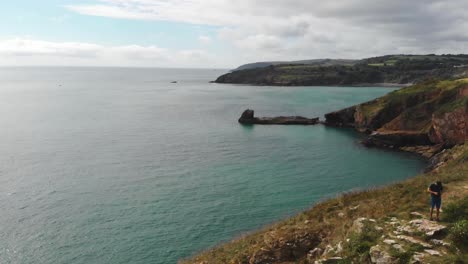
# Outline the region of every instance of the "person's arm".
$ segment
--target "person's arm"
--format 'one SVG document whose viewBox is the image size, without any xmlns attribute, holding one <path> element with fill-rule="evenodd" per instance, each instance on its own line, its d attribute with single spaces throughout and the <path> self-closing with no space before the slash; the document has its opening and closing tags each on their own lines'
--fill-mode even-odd
<svg viewBox="0 0 468 264">
<path fill-rule="evenodd" d="M 427 192 L 428 192 L 435 195 L 439 195 L 437 194 L 439 193 L 431 191 L 429 187 L 427 190 Z"/>
</svg>

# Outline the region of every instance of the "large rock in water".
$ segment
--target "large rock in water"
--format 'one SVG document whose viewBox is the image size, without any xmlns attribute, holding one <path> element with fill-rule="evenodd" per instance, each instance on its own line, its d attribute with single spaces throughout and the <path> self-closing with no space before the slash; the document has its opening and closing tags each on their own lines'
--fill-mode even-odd
<svg viewBox="0 0 468 264">
<path fill-rule="evenodd" d="M 251 124 L 274 125 L 314 125 L 319 122 L 319 118 L 312 118 L 310 119 L 305 117 L 299 116 L 290 116 L 268 117 L 264 117 L 258 118 L 254 116 L 254 110 L 246 109 L 242 114 L 238 121 L 239 123 L 244 124 Z"/>
</svg>

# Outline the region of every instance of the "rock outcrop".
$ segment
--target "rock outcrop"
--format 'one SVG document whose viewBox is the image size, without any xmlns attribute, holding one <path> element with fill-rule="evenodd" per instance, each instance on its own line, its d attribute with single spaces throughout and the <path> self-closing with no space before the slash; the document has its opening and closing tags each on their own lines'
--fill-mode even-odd
<svg viewBox="0 0 468 264">
<path fill-rule="evenodd" d="M 468 137 L 467 132 L 467 127 L 468 117 L 467 112 L 466 107 L 459 107 L 459 108 L 447 113 L 437 114 L 433 114 L 432 119 L 432 125 L 430 133 L 428 135 L 432 143 L 443 143 L 449 145 L 463 144 Z"/>
<path fill-rule="evenodd" d="M 355 121 L 356 107 L 354 106 L 342 110 L 329 113 L 325 114 L 326 121 L 327 125 L 330 125 L 340 127 L 354 127 L 355 125 Z"/>
<path fill-rule="evenodd" d="M 352 127 L 361 132 L 370 134 L 364 141 L 365 146 L 389 147 L 419 153 L 427 157 L 431 157 L 441 149 L 464 143 L 468 138 L 467 126 L 468 120 L 468 79 L 460 79 L 452 81 L 429 81 L 395 91 L 375 100 L 324 115 L 328 126 Z"/>
<path fill-rule="evenodd" d="M 369 253 L 371 260 L 372 263 L 381 264 L 389 264 L 398 263 L 398 259 L 394 257 L 393 257 L 387 252 L 380 247 L 382 246 L 377 245 L 372 247 L 371 246 Z"/>
<path fill-rule="evenodd" d="M 242 114 L 238 121 L 239 123 L 244 124 L 250 124 L 273 125 L 314 125 L 319 123 L 319 118 L 312 118 L 310 119 L 305 117 L 299 116 L 290 116 L 268 117 L 262 117 L 258 118 L 254 116 L 254 110 L 246 109 Z"/>
</svg>

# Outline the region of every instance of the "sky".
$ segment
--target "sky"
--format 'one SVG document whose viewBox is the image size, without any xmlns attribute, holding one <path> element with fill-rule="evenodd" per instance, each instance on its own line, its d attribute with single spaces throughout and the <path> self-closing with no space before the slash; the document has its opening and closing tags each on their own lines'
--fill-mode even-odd
<svg viewBox="0 0 468 264">
<path fill-rule="evenodd" d="M 179 67 L 190 68 L 233 68 L 248 62 L 329 58 L 355 59 L 390 54 L 448 54 L 468 53 L 468 0 L 462 0 L 282 0 L 39 0 L 17 0 L 0 2 L 0 66 L 32 66 L 36 65 L 77 66 Z"/>
</svg>

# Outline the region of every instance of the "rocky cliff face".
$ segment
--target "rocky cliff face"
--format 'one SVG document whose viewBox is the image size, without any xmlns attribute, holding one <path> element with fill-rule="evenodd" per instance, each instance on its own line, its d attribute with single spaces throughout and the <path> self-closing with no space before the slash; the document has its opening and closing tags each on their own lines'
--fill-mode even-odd
<svg viewBox="0 0 468 264">
<path fill-rule="evenodd" d="M 324 115 L 326 119 L 326 124 L 336 126 L 344 126 L 353 127 L 359 131 L 369 133 L 369 137 L 364 143 L 369 146 L 379 146 L 399 148 L 410 146 L 451 146 L 464 143 L 468 138 L 467 127 L 468 117 L 467 113 L 468 91 L 468 78 L 451 81 L 429 81 L 395 91 L 385 96 L 369 102 Z M 431 156 L 435 151 L 424 154 Z"/>
</svg>

